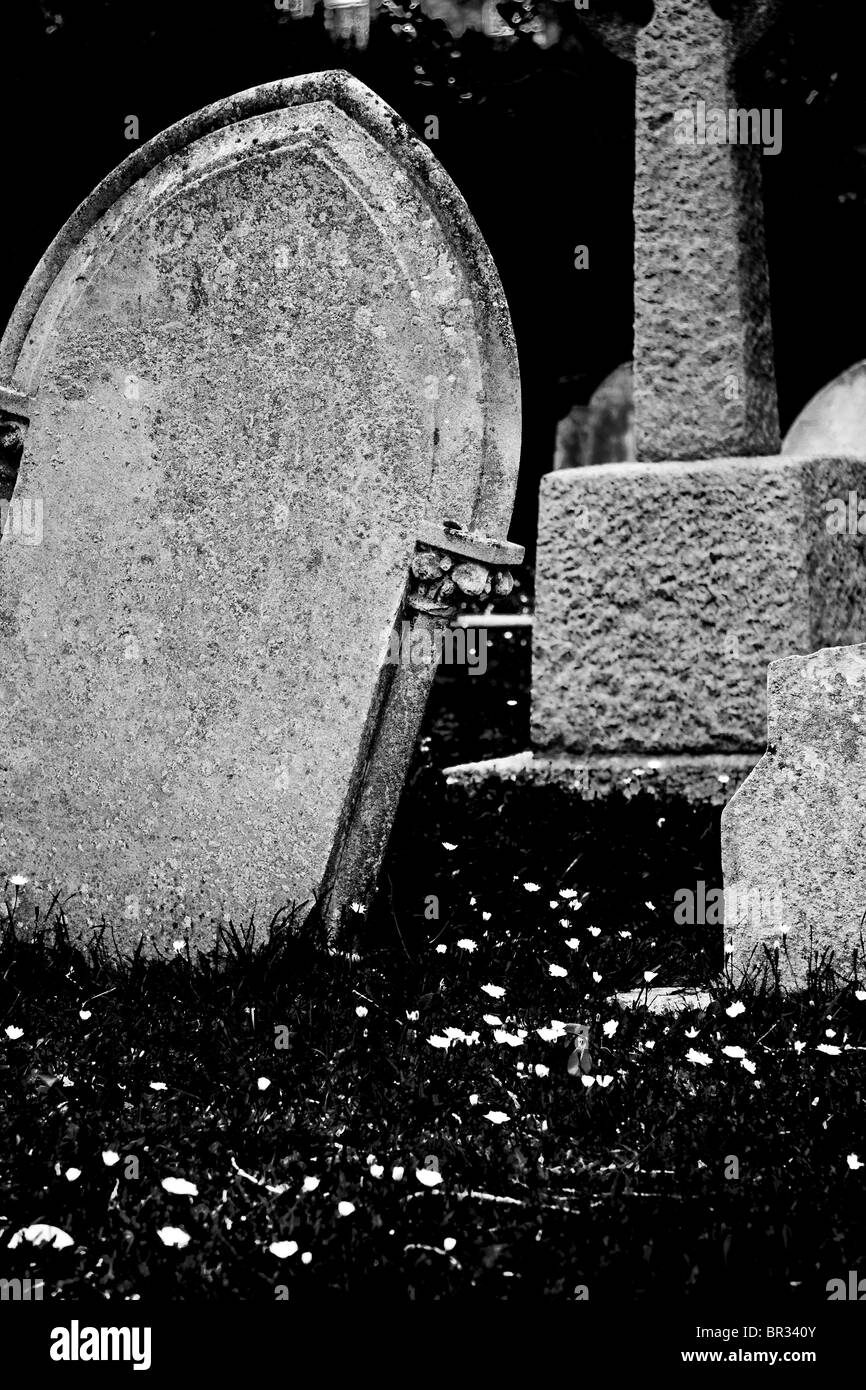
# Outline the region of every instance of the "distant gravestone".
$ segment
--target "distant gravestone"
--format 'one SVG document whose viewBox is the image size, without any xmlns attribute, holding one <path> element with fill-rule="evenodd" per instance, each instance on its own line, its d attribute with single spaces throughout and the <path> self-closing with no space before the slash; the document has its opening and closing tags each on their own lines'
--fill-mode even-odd
<svg viewBox="0 0 866 1390">
<path fill-rule="evenodd" d="M 459 194 L 431 155 L 384 104 L 346 74 L 328 73 L 258 87 L 194 114 L 137 151 L 78 209 L 34 272 L 0 345 L 0 408 L 12 436 L 30 419 L 13 498 L 42 517 L 38 544 L 10 531 L 0 546 L 0 620 L 4 636 L 0 870 L 27 877 L 26 902 L 44 907 L 59 892 L 73 921 L 106 916 L 124 942 L 170 940 L 184 921 L 197 941 L 211 941 L 214 918 L 265 919 L 285 903 L 325 896 L 332 910 L 369 887 L 383 850 L 435 665 L 389 666 L 387 632 L 408 617 L 426 626 L 448 617 L 446 570 L 463 564 L 476 591 L 478 560 L 494 566 L 520 557 L 518 548 L 477 538 L 507 534 L 519 458 L 519 384 L 510 321 L 493 263 Z"/>
<path fill-rule="evenodd" d="M 557 425 L 554 470 L 614 462 L 634 461 L 635 457 L 633 374 L 632 364 L 628 362 L 620 365 L 607 375 L 593 393 L 586 406 L 576 406 Z"/>
<path fill-rule="evenodd" d="M 803 409 L 786 435 L 782 448 L 783 453 L 790 455 L 866 455 L 866 361 L 861 361 L 850 367 L 818 392 Z"/>
<path fill-rule="evenodd" d="M 866 914 L 866 644 L 783 658 L 769 664 L 767 752 L 722 812 L 722 851 L 725 886 L 725 921 L 735 967 L 766 962 L 766 947 L 785 985 L 805 985 L 808 960 L 830 960 L 843 973 L 863 957 Z"/>
</svg>

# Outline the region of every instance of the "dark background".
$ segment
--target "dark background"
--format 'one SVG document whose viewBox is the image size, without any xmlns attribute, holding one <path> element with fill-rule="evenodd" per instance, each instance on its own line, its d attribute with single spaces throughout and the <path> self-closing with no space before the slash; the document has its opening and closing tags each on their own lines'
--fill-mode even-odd
<svg viewBox="0 0 866 1390">
<path fill-rule="evenodd" d="M 416 4 L 380 0 L 365 52 L 339 47 L 326 33 L 320 3 L 309 19 L 294 19 L 269 0 L 199 3 L 184 0 L 6 0 L 0 20 L 3 58 L 0 111 L 4 156 L 4 251 L 0 261 L 0 321 L 5 321 L 33 266 L 71 211 L 102 177 L 138 146 L 124 138 L 125 117 L 139 117 L 141 143 L 202 105 L 265 81 L 330 67 L 346 67 L 388 101 L 423 139 L 426 117 L 438 116 L 439 139 L 428 141 L 465 196 L 494 255 L 513 314 L 523 374 L 524 442 L 521 480 L 512 537 L 533 547 L 538 478 L 551 467 L 556 421 L 632 353 L 632 282 L 633 79 L 631 72 L 587 35 L 570 0 L 500 4 L 501 15 L 516 22 L 541 15 L 558 37 L 544 49 L 526 32 L 502 41 L 469 31 L 458 39 Z M 782 429 L 825 382 L 865 354 L 866 113 L 863 96 L 865 8 L 854 0 L 792 0 L 785 22 L 761 44 L 744 76 L 744 96 L 783 111 L 783 152 L 762 162 Z M 576 244 L 589 246 L 590 269 L 574 270 Z"/>
</svg>

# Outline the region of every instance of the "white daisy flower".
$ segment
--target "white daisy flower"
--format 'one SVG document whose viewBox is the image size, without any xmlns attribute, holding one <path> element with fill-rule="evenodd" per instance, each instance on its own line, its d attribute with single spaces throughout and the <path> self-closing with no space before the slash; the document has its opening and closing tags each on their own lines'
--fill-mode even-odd
<svg viewBox="0 0 866 1390">
<path fill-rule="evenodd" d="M 67 1233 L 53 1225 L 44 1223 L 36 1223 L 20 1229 L 10 1238 L 8 1249 L 15 1249 L 24 1241 L 37 1246 L 48 1244 L 58 1251 L 73 1245 L 73 1239 Z"/>
<path fill-rule="evenodd" d="M 162 1179 L 161 1185 L 166 1191 L 174 1195 L 184 1195 L 195 1197 L 199 1196 L 197 1187 L 192 1183 L 186 1180 L 170 1177 Z"/>
<path fill-rule="evenodd" d="M 416 1169 L 415 1174 L 417 1180 L 423 1185 L 429 1187 L 433 1187 L 439 1185 L 443 1180 L 440 1172 L 426 1169 Z"/>
<path fill-rule="evenodd" d="M 157 1231 L 158 1236 L 166 1246 L 181 1249 L 185 1248 L 190 1242 L 190 1235 L 180 1228 L 170 1226 L 166 1226 Z"/>
<path fill-rule="evenodd" d="M 535 1030 L 544 1042 L 552 1042 L 564 1036 L 566 1031 L 564 1025 L 557 1023 L 552 1023 L 550 1027 L 539 1027 Z"/>
</svg>

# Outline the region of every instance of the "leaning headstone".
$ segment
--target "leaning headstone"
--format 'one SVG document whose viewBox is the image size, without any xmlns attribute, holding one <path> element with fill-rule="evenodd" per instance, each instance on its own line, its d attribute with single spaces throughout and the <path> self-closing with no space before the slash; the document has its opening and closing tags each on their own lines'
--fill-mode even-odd
<svg viewBox="0 0 866 1390">
<path fill-rule="evenodd" d="M 771 965 L 786 986 L 805 988 L 809 964 L 829 964 L 846 976 L 858 961 L 862 978 L 866 913 L 866 644 L 783 658 L 769 665 L 767 749 L 761 761 L 728 804 L 722 815 L 722 848 L 725 889 L 725 926 L 734 970 Z"/>
<path fill-rule="evenodd" d="M 448 620 L 456 597 L 505 586 L 496 569 L 521 554 L 505 543 L 519 458 L 519 384 L 509 316 L 493 264 L 463 201 L 433 157 L 381 101 L 343 73 L 270 83 L 208 107 L 168 130 L 121 165 L 76 212 L 36 268 L 0 345 L 0 401 L 11 437 L 30 422 L 11 506 L 21 503 L 22 534 L 7 533 L 0 548 L 0 614 L 4 635 L 0 871 L 27 877 L 26 902 L 44 908 L 59 893 L 73 922 L 106 917 L 122 942 L 171 940 L 183 924 L 198 942 L 212 941 L 214 919 L 267 919 L 285 903 L 323 898 L 332 912 L 373 882 L 435 667 L 435 658 L 406 667 L 391 663 L 387 634 L 411 619 L 428 628 Z M 37 509 L 42 533 L 31 544 Z"/>
<path fill-rule="evenodd" d="M 786 435 L 782 447 L 783 453 L 790 455 L 843 455 L 866 456 L 866 361 L 861 361 L 846 370 L 818 392 L 802 410 Z"/>
</svg>

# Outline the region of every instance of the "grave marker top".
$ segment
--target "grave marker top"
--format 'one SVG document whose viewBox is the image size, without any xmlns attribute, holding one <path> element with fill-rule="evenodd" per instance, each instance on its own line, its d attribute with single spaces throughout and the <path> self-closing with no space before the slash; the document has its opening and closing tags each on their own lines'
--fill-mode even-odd
<svg viewBox="0 0 866 1390">
<path fill-rule="evenodd" d="M 643 27 L 615 15 L 586 13 L 583 21 L 621 57 L 634 62 L 636 70 L 635 225 L 635 405 L 637 458 L 643 462 L 777 454 L 779 438 L 760 186 L 760 151 L 754 144 L 706 143 L 678 143 L 676 113 L 686 111 L 737 111 L 733 61 L 758 39 L 782 6 L 780 0 L 752 5 L 711 5 L 708 0 L 656 0 L 652 19 Z"/>
<path fill-rule="evenodd" d="M 329 73 L 268 84 L 199 111 L 130 156 L 75 213 L 33 273 L 0 346 L 1 405 L 27 396 L 30 422 L 15 495 L 43 503 L 43 543 L 0 545 L 0 619 L 4 628 L 1 871 L 28 875 L 31 903 L 79 892 L 93 914 L 125 919 L 127 939 L 165 940 L 184 915 L 206 939 L 214 916 L 266 917 L 281 904 L 333 889 L 346 843 L 380 854 L 433 669 L 407 673 L 384 665 L 382 630 L 403 618 L 411 558 L 422 530 L 450 524 L 501 539 L 508 529 L 519 451 L 519 379 L 507 308 L 489 254 L 458 192 L 430 154 L 386 105 L 346 74 Z"/>
</svg>

